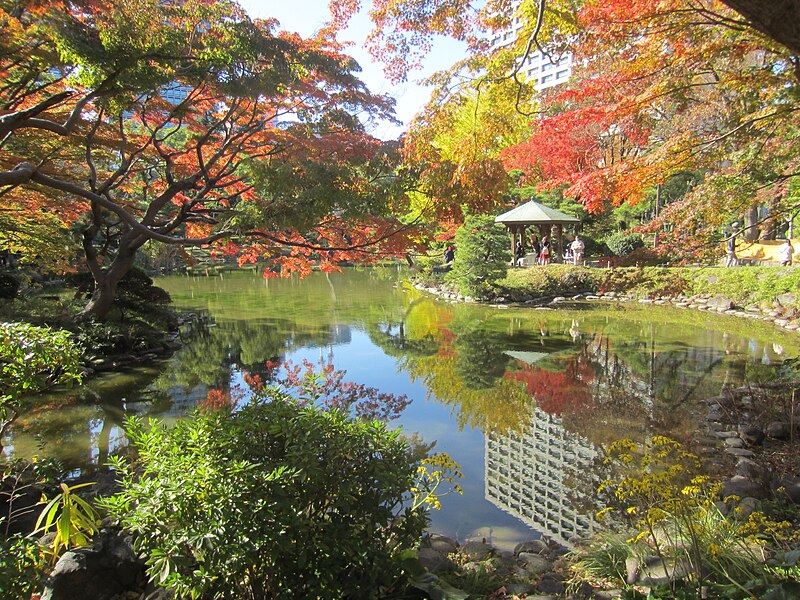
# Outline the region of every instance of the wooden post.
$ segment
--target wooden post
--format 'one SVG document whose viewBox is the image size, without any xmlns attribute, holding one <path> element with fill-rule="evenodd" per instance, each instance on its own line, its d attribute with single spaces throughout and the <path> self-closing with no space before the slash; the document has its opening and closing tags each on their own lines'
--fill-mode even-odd
<svg viewBox="0 0 800 600">
<path fill-rule="evenodd" d="M 555 262 L 563 263 L 564 259 L 563 258 L 564 254 L 563 237 L 563 224 L 558 224 L 554 227 L 556 227 L 556 234 L 558 241 L 558 260 Z"/>
</svg>

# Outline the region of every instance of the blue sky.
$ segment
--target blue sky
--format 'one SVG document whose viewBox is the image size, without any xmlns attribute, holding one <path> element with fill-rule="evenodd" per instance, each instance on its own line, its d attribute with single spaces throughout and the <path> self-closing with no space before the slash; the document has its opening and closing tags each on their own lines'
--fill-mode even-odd
<svg viewBox="0 0 800 600">
<path fill-rule="evenodd" d="M 373 63 L 363 46 L 370 25 L 366 14 L 363 10 L 351 23 L 350 27 L 341 35 L 341 40 L 353 42 L 348 52 L 359 62 L 363 70 L 361 77 L 372 92 L 387 94 L 395 98 L 397 118 L 403 122 L 403 126 L 395 126 L 389 123 L 380 125 L 372 134 L 385 140 L 397 138 L 411 119 L 424 105 L 430 95 L 430 90 L 420 86 L 417 82 L 435 71 L 449 66 L 462 56 L 464 47 L 451 40 L 438 40 L 422 72 L 411 73 L 408 82 L 393 85 L 384 77 L 381 66 Z M 283 29 L 299 33 L 302 37 L 309 37 L 328 20 L 327 0 L 239 0 L 241 4 L 252 17 L 263 18 L 273 17 L 279 20 Z"/>
</svg>

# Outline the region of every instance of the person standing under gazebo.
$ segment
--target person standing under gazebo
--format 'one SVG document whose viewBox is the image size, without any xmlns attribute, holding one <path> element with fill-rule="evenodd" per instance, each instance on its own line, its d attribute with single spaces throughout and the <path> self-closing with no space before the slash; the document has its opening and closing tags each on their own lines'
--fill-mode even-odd
<svg viewBox="0 0 800 600">
<path fill-rule="evenodd" d="M 539 265 L 548 265 L 550 262 L 550 248 L 548 239 L 544 238 L 542 241 L 541 250 L 539 256 Z"/>
<path fill-rule="evenodd" d="M 570 243 L 570 248 L 572 252 L 573 265 L 583 265 L 583 255 L 585 250 L 585 246 L 584 242 L 580 239 L 578 235 L 576 234 L 575 238 L 571 244 Z"/>
</svg>

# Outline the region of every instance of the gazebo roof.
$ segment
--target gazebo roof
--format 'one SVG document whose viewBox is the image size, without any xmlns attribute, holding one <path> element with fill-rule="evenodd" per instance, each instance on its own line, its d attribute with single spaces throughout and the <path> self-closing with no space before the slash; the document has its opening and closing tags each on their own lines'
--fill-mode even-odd
<svg viewBox="0 0 800 600">
<path fill-rule="evenodd" d="M 579 219 L 534 201 L 530 201 L 496 217 L 495 222 L 507 225 L 558 224 L 567 224 L 580 223 Z"/>
</svg>

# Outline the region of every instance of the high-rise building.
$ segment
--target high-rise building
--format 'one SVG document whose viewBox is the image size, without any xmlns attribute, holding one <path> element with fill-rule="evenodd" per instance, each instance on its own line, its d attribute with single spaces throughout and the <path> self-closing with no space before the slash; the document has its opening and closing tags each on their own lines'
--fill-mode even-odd
<svg viewBox="0 0 800 600">
<path fill-rule="evenodd" d="M 525 59 L 519 71 L 522 76 L 529 82 L 533 83 L 538 92 L 567 82 L 572 74 L 572 54 L 568 52 L 561 52 L 545 46 L 541 50 L 535 47 Z M 493 50 L 509 45 L 519 38 L 522 31 L 522 24 L 520 16 L 516 16 L 508 29 L 496 32 L 491 41 Z M 512 7 L 515 12 L 519 8 L 520 0 L 515 0 Z"/>
</svg>

